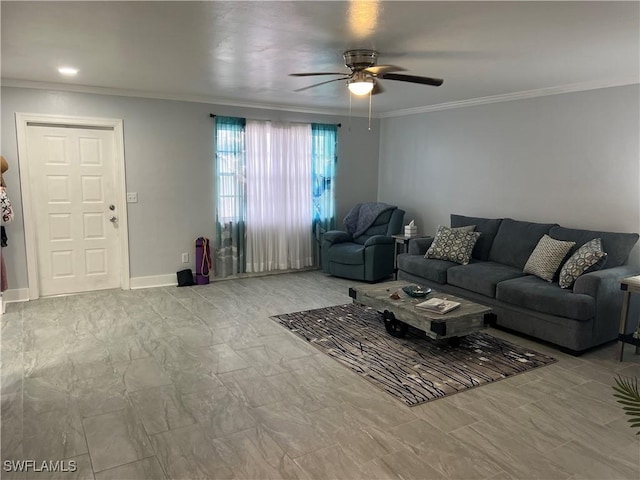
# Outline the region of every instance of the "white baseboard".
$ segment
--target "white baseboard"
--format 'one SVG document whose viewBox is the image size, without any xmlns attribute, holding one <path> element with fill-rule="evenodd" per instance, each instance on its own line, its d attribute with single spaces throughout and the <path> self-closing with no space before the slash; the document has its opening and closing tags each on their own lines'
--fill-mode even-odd
<svg viewBox="0 0 640 480">
<path fill-rule="evenodd" d="M 23 288 L 21 289 L 9 289 L 2 293 L 2 300 L 3 304 L 5 303 L 24 302 L 29 301 L 29 288 Z"/>
<path fill-rule="evenodd" d="M 139 277 L 134 277 L 130 279 L 130 289 L 136 289 L 149 288 L 167 286 L 173 286 L 177 285 L 177 278 L 175 273 L 173 274 Z M 2 305 L 17 302 L 24 302 L 29 301 L 29 288 L 24 288 L 22 289 L 10 289 L 2 293 Z"/>
<path fill-rule="evenodd" d="M 177 278 L 175 273 L 172 274 L 168 274 L 151 276 L 137 277 L 132 277 L 130 280 L 130 289 L 138 289 L 158 287 L 167 286 L 177 286 Z"/>
<path fill-rule="evenodd" d="M 134 277 L 130 278 L 130 289 L 139 289 L 169 286 L 177 286 L 177 278 L 175 273 L 171 274 L 157 275 L 152 276 Z M 7 303 L 22 302 L 29 301 L 29 288 L 21 289 L 10 289 L 4 292 L 0 298 L 0 311 Z M 211 282 L 234 279 L 241 278 L 246 278 L 283 273 L 294 272 L 294 270 L 283 272 L 273 272 L 253 274 L 244 274 L 223 278 L 225 279 L 211 279 Z M 295 270 L 295 271 L 301 271 L 317 269 L 317 268 Z"/>
</svg>

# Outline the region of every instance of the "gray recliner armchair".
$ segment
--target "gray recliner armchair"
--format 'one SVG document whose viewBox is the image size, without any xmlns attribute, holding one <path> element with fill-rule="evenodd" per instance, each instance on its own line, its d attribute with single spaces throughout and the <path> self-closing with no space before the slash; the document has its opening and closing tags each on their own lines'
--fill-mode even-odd
<svg viewBox="0 0 640 480">
<path fill-rule="evenodd" d="M 321 255 L 323 272 L 339 277 L 372 282 L 381 280 L 391 275 L 394 269 L 395 242 L 392 236 L 400 233 L 403 225 L 405 211 L 394 206 L 378 202 L 371 202 L 356 205 L 344 219 L 345 231 L 328 231 L 323 236 Z"/>
</svg>

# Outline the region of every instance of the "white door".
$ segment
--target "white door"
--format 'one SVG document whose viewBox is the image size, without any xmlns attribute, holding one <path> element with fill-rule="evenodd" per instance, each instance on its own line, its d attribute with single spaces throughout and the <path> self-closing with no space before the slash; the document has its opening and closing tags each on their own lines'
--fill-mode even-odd
<svg viewBox="0 0 640 480">
<path fill-rule="evenodd" d="M 33 217 L 35 224 L 37 267 L 40 292 L 42 296 L 115 288 L 120 287 L 120 245 L 118 227 L 119 210 L 116 180 L 115 134 L 112 128 L 72 127 L 29 124 L 27 128 L 27 142 Z"/>
</svg>

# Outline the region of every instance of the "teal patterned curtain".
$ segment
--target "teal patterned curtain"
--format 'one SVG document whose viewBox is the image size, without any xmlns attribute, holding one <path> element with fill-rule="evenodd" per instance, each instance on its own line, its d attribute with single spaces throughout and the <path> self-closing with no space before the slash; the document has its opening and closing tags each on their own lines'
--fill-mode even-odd
<svg viewBox="0 0 640 480">
<path fill-rule="evenodd" d="M 336 223 L 335 214 L 335 175 L 337 159 L 337 126 L 325 124 L 312 124 L 312 161 L 313 231 L 316 242 L 316 251 L 315 255 L 316 265 L 320 265 L 320 249 L 323 232 L 335 229 Z"/>
<path fill-rule="evenodd" d="M 215 116 L 215 159 L 216 191 L 216 236 L 214 244 L 214 257 L 215 261 L 214 272 L 215 277 L 222 277 L 246 272 L 246 230 L 245 226 L 246 218 L 245 135 L 245 119 L 241 118 Z"/>
</svg>

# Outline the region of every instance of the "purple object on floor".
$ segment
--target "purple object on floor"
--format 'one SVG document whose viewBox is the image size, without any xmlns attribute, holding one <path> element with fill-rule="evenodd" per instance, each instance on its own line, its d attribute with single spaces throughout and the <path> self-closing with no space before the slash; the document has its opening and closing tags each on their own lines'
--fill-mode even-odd
<svg viewBox="0 0 640 480">
<path fill-rule="evenodd" d="M 204 237 L 199 237 L 196 241 L 196 260 L 195 264 L 196 268 L 196 285 L 204 285 L 209 284 L 209 277 L 211 266 L 211 260 L 209 243 L 209 239 Z"/>
</svg>

